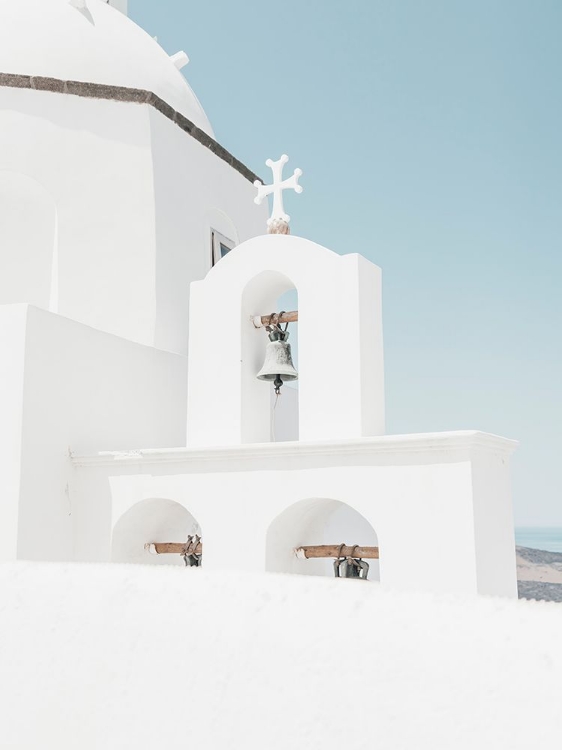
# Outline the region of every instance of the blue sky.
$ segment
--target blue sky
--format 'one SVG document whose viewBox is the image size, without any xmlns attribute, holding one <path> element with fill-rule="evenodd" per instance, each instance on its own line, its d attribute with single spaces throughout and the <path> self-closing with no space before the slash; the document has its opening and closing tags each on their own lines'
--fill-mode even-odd
<svg viewBox="0 0 562 750">
<path fill-rule="evenodd" d="M 522 443 L 512 461 L 516 522 L 521 525 L 562 525 L 562 351 L 561 347 L 562 199 L 562 3 L 558 0 L 461 0 L 347 0 L 346 4 L 330 0 L 230 1 L 129 0 L 129 14 L 171 53 L 183 48 L 192 59 L 185 74 L 209 116 L 219 141 L 257 173 L 268 178 L 263 162 L 284 152 L 291 157 L 288 167 L 302 167 L 304 194 L 286 198 L 286 208 L 292 217 L 292 231 L 341 253 L 360 252 L 383 268 L 387 411 L 388 433 L 475 428 L 519 439 Z"/>
</svg>

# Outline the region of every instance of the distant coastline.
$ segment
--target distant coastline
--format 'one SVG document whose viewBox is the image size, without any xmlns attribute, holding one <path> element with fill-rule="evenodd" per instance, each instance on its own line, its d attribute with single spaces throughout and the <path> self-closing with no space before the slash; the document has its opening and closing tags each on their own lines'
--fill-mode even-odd
<svg viewBox="0 0 562 750">
<path fill-rule="evenodd" d="M 515 528 L 515 541 L 517 546 L 546 551 L 562 553 L 562 527 L 526 527 L 520 526 Z"/>
<path fill-rule="evenodd" d="M 554 552 L 522 546 L 516 546 L 516 553 L 518 586 L 519 598 L 549 601 L 562 602 L 562 552 Z"/>
</svg>

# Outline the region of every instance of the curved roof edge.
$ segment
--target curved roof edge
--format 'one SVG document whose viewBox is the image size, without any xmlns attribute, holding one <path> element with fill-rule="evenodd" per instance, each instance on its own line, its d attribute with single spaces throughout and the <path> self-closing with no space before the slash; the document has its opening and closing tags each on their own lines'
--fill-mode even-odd
<svg viewBox="0 0 562 750">
<path fill-rule="evenodd" d="M 140 104 L 147 104 L 155 109 L 232 167 L 252 183 L 260 178 L 209 135 L 190 120 L 172 107 L 151 91 L 106 84 L 102 84 L 74 81 L 65 81 L 60 79 L 0 72 L 0 87 L 5 87 L 46 91 L 62 94 Z"/>
</svg>

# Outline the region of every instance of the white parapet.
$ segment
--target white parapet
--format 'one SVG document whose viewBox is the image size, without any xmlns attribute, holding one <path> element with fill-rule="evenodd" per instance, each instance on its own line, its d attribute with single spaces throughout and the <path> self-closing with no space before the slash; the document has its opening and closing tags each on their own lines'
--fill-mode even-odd
<svg viewBox="0 0 562 750">
<path fill-rule="evenodd" d="M 293 550 L 301 545 L 342 544 L 379 547 L 380 560 L 371 560 L 369 577 L 393 588 L 516 596 L 515 546 L 509 480 L 509 457 L 517 443 L 480 432 L 466 431 L 322 441 L 252 444 L 210 448 L 132 451 L 73 457 L 76 481 L 70 488 L 75 501 L 73 518 L 78 535 L 74 544 L 83 560 L 109 560 L 120 562 L 163 563 L 165 555 L 149 556 L 144 544 L 159 542 L 183 543 L 195 527 L 203 540 L 203 566 L 209 570 L 249 570 L 332 576 L 331 560 L 298 559 Z M 169 563 L 182 564 L 178 555 L 169 556 Z"/>
</svg>

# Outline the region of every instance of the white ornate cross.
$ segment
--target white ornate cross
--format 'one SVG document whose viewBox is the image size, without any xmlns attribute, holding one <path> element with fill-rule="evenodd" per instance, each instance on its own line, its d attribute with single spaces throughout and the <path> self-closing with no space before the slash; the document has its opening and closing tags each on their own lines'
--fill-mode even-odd
<svg viewBox="0 0 562 750">
<path fill-rule="evenodd" d="M 271 232 L 273 227 L 277 226 L 277 230 L 273 231 L 279 231 L 279 225 L 285 226 L 286 230 L 279 233 L 288 233 L 288 224 L 291 217 L 284 212 L 283 201 L 283 190 L 288 189 L 294 189 L 296 193 L 302 193 L 303 189 L 298 183 L 299 178 L 302 174 L 302 169 L 295 169 L 292 176 L 284 180 L 282 178 L 283 166 L 288 162 L 288 156 L 283 154 L 279 160 L 274 162 L 270 158 L 265 162 L 266 166 L 271 167 L 273 174 L 273 181 L 271 185 L 264 185 L 258 180 L 254 181 L 254 185 L 257 189 L 258 193 L 254 200 L 257 205 L 261 204 L 264 198 L 273 193 L 273 203 L 271 216 L 267 223 Z"/>
</svg>

